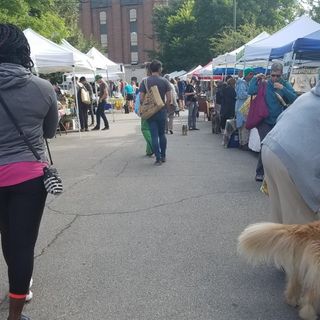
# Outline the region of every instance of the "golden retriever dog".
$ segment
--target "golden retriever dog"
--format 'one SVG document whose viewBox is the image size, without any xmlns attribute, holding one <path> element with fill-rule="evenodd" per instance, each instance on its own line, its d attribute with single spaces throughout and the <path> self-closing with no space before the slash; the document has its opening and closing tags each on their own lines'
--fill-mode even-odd
<svg viewBox="0 0 320 320">
<path fill-rule="evenodd" d="M 306 320 L 316 320 L 320 305 L 320 221 L 307 224 L 299 225 L 290 225 L 271 223 L 260 223 L 249 225 L 240 235 L 238 241 L 238 251 L 241 256 L 245 257 L 248 262 L 252 264 L 267 263 L 273 263 L 278 269 L 282 268 L 286 271 L 287 283 L 285 293 L 286 302 L 294 307 L 298 306 L 300 318 Z"/>
</svg>

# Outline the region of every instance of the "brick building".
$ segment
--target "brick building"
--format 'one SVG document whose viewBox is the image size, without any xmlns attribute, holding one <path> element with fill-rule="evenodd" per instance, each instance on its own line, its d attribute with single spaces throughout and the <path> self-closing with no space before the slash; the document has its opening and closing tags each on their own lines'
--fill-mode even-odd
<svg viewBox="0 0 320 320">
<path fill-rule="evenodd" d="M 155 4 L 167 4 L 168 0 L 90 0 L 81 2 L 80 26 L 85 37 L 93 36 L 102 46 L 107 48 L 108 54 L 108 58 L 116 62 L 128 65 L 134 65 L 141 64 L 149 60 L 148 51 L 156 50 L 156 43 L 153 31 L 152 22 L 152 11 Z"/>
</svg>

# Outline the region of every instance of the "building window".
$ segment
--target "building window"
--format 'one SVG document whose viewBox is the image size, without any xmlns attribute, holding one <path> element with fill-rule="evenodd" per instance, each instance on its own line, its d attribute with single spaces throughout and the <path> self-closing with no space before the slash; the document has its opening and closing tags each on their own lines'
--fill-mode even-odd
<svg viewBox="0 0 320 320">
<path fill-rule="evenodd" d="M 107 34 L 107 24 L 100 24 L 100 34 Z"/>
<path fill-rule="evenodd" d="M 136 32 L 131 32 L 130 37 L 131 42 L 131 46 L 137 46 L 138 42 L 138 37 Z"/>
<path fill-rule="evenodd" d="M 136 9 L 132 9 L 129 11 L 130 21 L 131 22 L 133 22 L 137 20 L 137 11 Z"/>
<path fill-rule="evenodd" d="M 130 32 L 137 32 L 137 21 L 133 21 L 135 22 L 130 22 Z"/>
<path fill-rule="evenodd" d="M 102 25 L 107 23 L 107 16 L 105 11 L 101 11 L 99 14 L 100 22 L 101 26 Z"/>
<path fill-rule="evenodd" d="M 107 34 L 101 34 L 100 38 L 102 47 L 107 47 L 108 41 L 108 39 Z"/>
<path fill-rule="evenodd" d="M 131 52 L 131 64 L 137 64 L 138 62 L 138 52 Z"/>
</svg>

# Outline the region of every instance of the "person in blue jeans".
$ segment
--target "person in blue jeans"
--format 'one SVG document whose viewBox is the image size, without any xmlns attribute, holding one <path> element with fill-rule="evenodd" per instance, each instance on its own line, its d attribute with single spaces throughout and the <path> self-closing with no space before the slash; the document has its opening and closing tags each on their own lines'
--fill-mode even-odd
<svg viewBox="0 0 320 320">
<path fill-rule="evenodd" d="M 104 128 L 101 130 L 109 130 L 109 123 L 105 114 L 105 108 L 107 103 L 108 93 L 108 88 L 107 84 L 103 79 L 101 75 L 97 75 L 95 76 L 95 80 L 99 85 L 99 96 L 98 105 L 96 113 L 96 119 L 97 123 L 95 127 L 91 130 L 100 130 L 100 122 L 101 118 L 103 119 L 104 123 Z"/>
<path fill-rule="evenodd" d="M 155 60 L 150 63 L 149 69 L 150 68 L 151 75 L 142 81 L 140 88 L 140 99 L 142 104 L 148 90 L 153 86 L 157 86 L 161 97 L 166 104 L 163 108 L 147 120 L 150 128 L 152 140 L 152 148 L 154 153 L 156 157 L 155 165 L 159 166 L 166 161 L 166 156 L 167 140 L 165 134 L 165 128 L 167 116 L 167 109 L 171 103 L 171 87 L 169 81 L 161 76 L 162 64 L 159 60 Z"/>
<path fill-rule="evenodd" d="M 197 79 L 197 78 L 193 76 L 190 82 L 187 84 L 185 92 L 186 99 L 186 103 L 188 110 L 188 124 L 189 130 L 199 130 L 196 126 L 196 121 L 198 109 L 198 105 L 197 98 L 196 99 L 197 92 L 195 86 Z"/>
</svg>

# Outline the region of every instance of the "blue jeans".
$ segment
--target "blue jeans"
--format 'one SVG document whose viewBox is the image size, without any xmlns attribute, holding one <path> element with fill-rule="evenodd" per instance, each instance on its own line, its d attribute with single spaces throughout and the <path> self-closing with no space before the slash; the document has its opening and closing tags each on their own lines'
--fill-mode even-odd
<svg viewBox="0 0 320 320">
<path fill-rule="evenodd" d="M 109 128 L 109 124 L 107 118 L 105 114 L 105 109 L 106 103 L 107 102 L 103 101 L 98 104 L 98 105 L 96 113 L 96 120 L 97 122 L 96 127 L 99 128 L 100 128 L 100 118 L 102 118 L 104 122 L 104 126 L 107 128 Z"/>
<path fill-rule="evenodd" d="M 165 135 L 166 115 L 166 111 L 164 107 L 163 109 L 158 112 L 150 118 L 148 120 L 149 125 L 151 134 L 152 142 L 152 148 L 157 160 L 158 161 L 166 157 L 166 152 L 167 140 Z"/>
<path fill-rule="evenodd" d="M 188 112 L 188 125 L 189 129 L 192 128 L 192 129 L 196 128 L 196 117 L 198 109 L 197 102 L 189 101 L 187 102 Z"/>
</svg>

